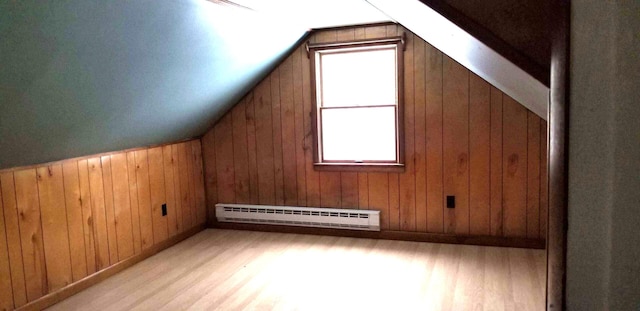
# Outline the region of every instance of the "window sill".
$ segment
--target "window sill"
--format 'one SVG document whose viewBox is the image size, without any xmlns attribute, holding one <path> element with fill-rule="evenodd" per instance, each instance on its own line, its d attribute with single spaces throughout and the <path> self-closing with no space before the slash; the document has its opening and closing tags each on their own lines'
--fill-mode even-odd
<svg viewBox="0 0 640 311">
<path fill-rule="evenodd" d="M 390 164 L 386 163 L 382 164 L 372 163 L 314 163 L 314 169 L 317 171 L 334 171 L 357 172 L 384 172 L 401 173 L 405 172 L 405 164 Z"/>
</svg>

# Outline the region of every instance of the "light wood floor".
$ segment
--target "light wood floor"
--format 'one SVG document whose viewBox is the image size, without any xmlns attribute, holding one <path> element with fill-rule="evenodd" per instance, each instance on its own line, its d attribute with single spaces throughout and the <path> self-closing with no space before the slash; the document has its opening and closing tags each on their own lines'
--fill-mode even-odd
<svg viewBox="0 0 640 311">
<path fill-rule="evenodd" d="M 205 310 L 209 309 L 230 310 L 503 310 L 544 310 L 545 252 L 540 250 L 455 245 L 288 234 L 222 230 L 206 230 L 54 306 L 49 310 Z"/>
</svg>

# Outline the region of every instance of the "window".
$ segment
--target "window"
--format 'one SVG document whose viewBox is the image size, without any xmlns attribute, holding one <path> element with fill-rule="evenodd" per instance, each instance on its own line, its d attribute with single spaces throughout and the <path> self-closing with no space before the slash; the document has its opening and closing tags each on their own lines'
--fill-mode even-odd
<svg viewBox="0 0 640 311">
<path fill-rule="evenodd" d="M 368 170 L 374 168 L 385 170 L 402 170 L 403 157 L 402 142 L 402 37 L 345 43 L 309 44 L 313 81 L 312 86 L 313 90 L 312 94 L 315 105 L 313 120 L 315 165 L 317 169 L 348 168 L 358 170 Z"/>
</svg>

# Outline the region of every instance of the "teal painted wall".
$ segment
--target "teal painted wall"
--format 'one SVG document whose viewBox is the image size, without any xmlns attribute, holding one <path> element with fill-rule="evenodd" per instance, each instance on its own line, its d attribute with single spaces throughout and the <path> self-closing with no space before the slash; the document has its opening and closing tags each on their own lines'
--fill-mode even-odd
<svg viewBox="0 0 640 311">
<path fill-rule="evenodd" d="M 69 1 L 1 1 L 0 8 L 0 168 L 40 163 L 103 152 L 174 141 L 200 135 L 270 70 L 307 31 L 276 23 L 277 19 L 233 7 L 216 5 L 202 0 L 155 0 L 117 1 L 73 0 Z"/>
</svg>

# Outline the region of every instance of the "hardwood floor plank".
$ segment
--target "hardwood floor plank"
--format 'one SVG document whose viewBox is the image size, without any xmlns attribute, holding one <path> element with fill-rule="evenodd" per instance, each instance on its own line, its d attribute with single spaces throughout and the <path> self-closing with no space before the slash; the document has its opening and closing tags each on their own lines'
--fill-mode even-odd
<svg viewBox="0 0 640 311">
<path fill-rule="evenodd" d="M 50 308 L 50 310 L 130 310 L 221 309 L 225 310 L 358 309 L 498 310 L 517 308 L 521 311 L 541 309 L 544 305 L 544 282 L 539 279 L 544 276 L 545 255 L 543 250 L 519 249 L 338 237 L 210 229 L 202 232 Z"/>
</svg>

